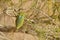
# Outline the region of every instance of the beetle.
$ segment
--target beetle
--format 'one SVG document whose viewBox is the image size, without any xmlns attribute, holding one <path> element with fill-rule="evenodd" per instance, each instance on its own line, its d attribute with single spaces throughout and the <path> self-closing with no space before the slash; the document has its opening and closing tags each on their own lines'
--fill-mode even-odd
<svg viewBox="0 0 60 40">
<path fill-rule="evenodd" d="M 24 22 L 25 17 L 25 13 L 24 12 L 20 12 L 17 16 L 16 19 L 16 28 L 17 30 L 21 28 Z"/>
</svg>

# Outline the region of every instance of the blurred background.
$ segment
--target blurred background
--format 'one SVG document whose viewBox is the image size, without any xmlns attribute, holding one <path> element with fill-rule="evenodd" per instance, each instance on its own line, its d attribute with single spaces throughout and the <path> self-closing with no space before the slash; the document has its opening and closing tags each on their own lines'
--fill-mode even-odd
<svg viewBox="0 0 60 40">
<path fill-rule="evenodd" d="M 8 37 L 4 36 L 4 38 L 0 40 L 3 40 L 5 37 L 8 38 L 8 39 L 6 39 L 7 40 L 9 39 L 10 40 L 12 38 L 13 40 L 15 40 L 16 37 L 15 36 L 17 36 L 17 34 L 21 36 L 23 33 L 24 35 L 27 34 L 28 35 L 29 34 L 29 35 L 32 35 L 34 38 L 33 40 L 35 40 L 36 36 L 38 39 L 36 39 L 36 40 L 60 40 L 60 0 L 0 0 L 0 31 L 1 31 L 1 35 L 7 35 L 8 34 L 9 35 Z M 16 17 L 15 16 L 18 15 L 18 13 L 19 11 L 25 12 L 26 15 L 25 17 L 24 23 L 23 26 L 19 29 L 19 32 L 17 33 L 15 32 L 13 33 L 12 31 L 15 30 L 16 27 L 16 24 L 15 21 L 16 21 Z M 11 38 L 8 38 L 10 35 L 13 35 L 14 33 L 16 33 L 14 37 L 15 37 L 15 38 L 12 38 L 12 36 L 11 36 Z M 28 39 L 27 38 L 25 40 L 32 40 L 32 38 Z M 18 39 L 18 40 L 23 40 L 23 38 L 22 39 Z M 21 33 L 19 34 L 19 33 Z M 26 33 L 24 34 L 24 33 Z M 3 37 L 3 36 L 2 37 Z"/>
</svg>

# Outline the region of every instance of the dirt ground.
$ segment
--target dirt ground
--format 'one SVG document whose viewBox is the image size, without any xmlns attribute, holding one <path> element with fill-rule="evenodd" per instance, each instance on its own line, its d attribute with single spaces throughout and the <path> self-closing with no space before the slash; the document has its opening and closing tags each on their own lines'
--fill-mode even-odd
<svg viewBox="0 0 60 40">
<path fill-rule="evenodd" d="M 0 32 L 1 36 L 0 34 L 0 40 L 38 40 L 36 36 L 33 36 L 29 34 L 19 32 L 15 32 L 14 34 L 10 32 L 5 32 L 7 33 Z"/>
</svg>

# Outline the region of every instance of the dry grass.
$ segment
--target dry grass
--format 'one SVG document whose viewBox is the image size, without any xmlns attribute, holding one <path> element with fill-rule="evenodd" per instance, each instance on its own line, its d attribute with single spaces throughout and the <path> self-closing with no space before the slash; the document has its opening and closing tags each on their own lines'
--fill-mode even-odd
<svg viewBox="0 0 60 40">
<path fill-rule="evenodd" d="M 52 2 L 52 0 L 50 0 L 48 1 L 48 0 L 23 0 L 22 1 L 21 0 L 20 1 L 18 0 L 18 1 L 14 0 L 11 1 L 11 0 L 8 1 L 6 0 L 5 2 L 4 0 L 0 0 L 0 25 L 1 26 L 0 28 L 2 31 L 6 31 L 7 32 L 7 30 L 11 32 L 12 30 L 14 30 L 15 27 L 15 20 L 17 19 L 14 17 L 13 16 L 17 15 L 19 11 L 18 10 L 21 9 L 21 11 L 25 12 L 26 14 L 24 25 L 22 26 L 21 29 L 19 30 L 19 32 L 25 32 L 26 34 L 30 34 L 34 36 L 37 36 L 39 38 L 39 40 L 60 40 L 60 2 L 55 2 L 55 3 Z M 4 4 L 3 3 L 4 3 Z M 22 3 L 22 4 L 21 4 Z M 22 9 L 23 9 L 23 10 Z M 11 27 L 11 28 L 10 28 Z"/>
</svg>

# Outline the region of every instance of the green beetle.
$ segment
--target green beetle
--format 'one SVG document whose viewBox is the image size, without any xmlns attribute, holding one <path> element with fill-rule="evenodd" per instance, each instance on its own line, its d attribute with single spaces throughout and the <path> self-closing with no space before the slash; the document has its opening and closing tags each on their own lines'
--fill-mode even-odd
<svg viewBox="0 0 60 40">
<path fill-rule="evenodd" d="M 25 13 L 24 12 L 20 12 L 17 16 L 16 21 L 16 26 L 17 30 L 21 28 L 24 22 L 25 17 Z"/>
</svg>

